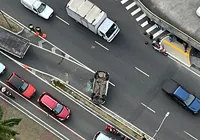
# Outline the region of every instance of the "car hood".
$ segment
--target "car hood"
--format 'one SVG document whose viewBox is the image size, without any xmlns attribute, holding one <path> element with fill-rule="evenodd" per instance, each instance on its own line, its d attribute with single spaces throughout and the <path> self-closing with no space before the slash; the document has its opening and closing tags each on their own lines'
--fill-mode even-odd
<svg viewBox="0 0 200 140">
<path fill-rule="evenodd" d="M 200 110 L 200 99 L 196 98 L 195 99 L 189 107 L 192 111 L 197 112 Z"/>
<path fill-rule="evenodd" d="M 27 88 L 23 93 L 24 96 L 28 98 L 32 98 L 30 97 L 33 96 L 33 95 L 36 91 L 36 89 L 33 85 L 29 84 Z"/>
<path fill-rule="evenodd" d="M 68 109 L 64 106 L 64 107 L 60 114 L 56 115 L 61 119 L 66 119 L 67 117 L 67 115 L 68 117 L 70 113 Z"/>
<path fill-rule="evenodd" d="M 0 73 L 4 71 L 3 70 L 5 69 L 5 67 L 1 62 L 0 65 Z"/>
<path fill-rule="evenodd" d="M 53 9 L 47 5 L 46 6 L 46 7 L 42 13 L 39 13 L 39 16 L 43 17 L 45 19 L 49 19 L 51 14 L 53 13 Z"/>
</svg>

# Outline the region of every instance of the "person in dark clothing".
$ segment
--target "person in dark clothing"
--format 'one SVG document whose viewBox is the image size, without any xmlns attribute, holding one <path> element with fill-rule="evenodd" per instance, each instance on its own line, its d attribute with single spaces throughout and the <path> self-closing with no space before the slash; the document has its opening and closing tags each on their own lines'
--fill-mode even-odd
<svg viewBox="0 0 200 140">
<path fill-rule="evenodd" d="M 150 33 L 149 37 L 152 41 L 153 38 L 153 35 L 151 34 Z"/>
<path fill-rule="evenodd" d="M 33 24 L 29 24 L 29 26 L 28 26 L 31 31 L 36 31 L 34 29 L 34 25 Z"/>
<path fill-rule="evenodd" d="M 188 44 L 184 42 L 183 43 L 183 44 L 185 52 L 187 52 Z"/>
<path fill-rule="evenodd" d="M 39 32 L 41 34 L 42 33 L 41 28 L 37 26 L 38 27 L 35 27 L 36 32 Z"/>
</svg>

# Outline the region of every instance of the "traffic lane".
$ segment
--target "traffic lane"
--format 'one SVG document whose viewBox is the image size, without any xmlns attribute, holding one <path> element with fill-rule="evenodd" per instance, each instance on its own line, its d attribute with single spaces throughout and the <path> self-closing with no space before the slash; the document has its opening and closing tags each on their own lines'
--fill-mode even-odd
<svg viewBox="0 0 200 140">
<path fill-rule="evenodd" d="M 162 137 L 166 137 L 170 135 L 165 135 L 169 133 L 169 129 L 174 137 L 171 138 L 173 139 L 177 138 L 178 139 L 188 139 L 187 135 L 184 134 L 184 131 L 192 132 L 193 135 L 197 137 L 199 137 L 199 127 L 197 122 L 199 122 L 199 118 L 200 119 L 198 115 L 194 115 L 190 112 L 186 110 L 182 107 L 180 106 L 160 89 L 160 91 L 158 94 L 158 95 L 155 100 L 148 105 L 149 107 L 154 109 L 156 112 L 160 112 L 155 114 L 160 117 L 160 119 L 165 117 L 166 112 L 170 112 L 169 118 L 168 116 L 166 124 L 165 122 L 162 128 L 162 133 L 160 130 L 159 136 Z M 157 121 L 157 129 L 161 122 L 161 121 Z M 140 123 L 144 121 L 139 121 L 137 125 L 139 125 L 140 126 Z M 141 127 L 145 129 L 145 125 L 143 126 L 141 126 Z M 146 119 L 146 117 L 143 117 L 143 119 Z M 154 133 L 153 131 L 150 133 Z"/>
<path fill-rule="evenodd" d="M 51 93 L 52 95 L 61 101 L 72 110 L 72 115 L 70 119 L 68 121 L 64 122 L 64 124 L 74 130 L 79 134 L 87 139 L 91 139 L 96 132 L 100 129 L 105 127 L 105 124 L 97 118 L 92 115 L 79 106 L 57 91 L 44 83 L 33 75 L 23 69 L 19 66 L 14 63 L 7 58 L 1 55 L 0 56 L 0 60 L 6 65 L 7 69 L 6 73 L 1 77 L 2 81 L 5 81 L 6 79 L 13 70 L 29 82 L 33 84 L 37 89 L 37 93 L 31 101 L 38 106 L 38 102 L 37 104 L 36 101 L 40 94 L 44 91 Z M 50 120 L 52 121 L 48 121 L 48 124 L 53 124 L 52 126 L 56 125 L 59 129 L 57 130 L 61 132 L 65 131 L 63 130 L 63 126 L 56 124 L 58 125 L 54 124 L 57 122 Z M 25 102 L 23 105 L 24 106 L 30 107 L 31 105 Z M 82 126 L 84 127 L 79 127 Z"/>
<path fill-rule="evenodd" d="M 143 42 L 143 37 L 139 34 L 132 34 L 134 35 L 125 34 L 125 31 L 121 36 L 120 33 L 117 40 L 109 44 L 115 49 L 114 53 L 114 57 L 111 57 L 112 53 L 105 52 L 105 50 L 95 51 L 92 48 L 91 50 L 92 42 L 96 40 L 91 38 L 94 36 L 97 36 L 73 20 L 73 24 L 69 26 L 63 23 L 54 17 L 51 21 L 46 21 L 33 14 L 32 12 L 28 12 L 23 16 L 19 16 L 27 10 L 26 8 L 16 8 L 21 6 L 21 4 L 16 2 L 15 7 L 11 8 L 5 5 L 4 8 L 10 14 L 26 25 L 28 25 L 30 22 L 41 27 L 44 32 L 48 34 L 48 39 L 55 44 L 60 47 L 67 52 L 83 62 L 94 69 L 105 68 L 110 68 L 110 64 L 117 61 L 121 59 L 127 66 L 131 64 L 137 67 L 137 65 L 141 65 L 139 68 L 145 71 L 151 75 L 156 74 L 154 75 L 159 75 L 159 71 L 154 69 L 157 67 L 162 67 L 164 62 L 166 66 L 165 58 L 162 62 L 162 58 L 158 57 L 152 60 L 150 59 L 155 52 L 152 54 L 153 51 L 147 51 Z M 123 25 L 123 30 L 136 32 L 140 31 L 136 28 L 127 28 L 127 25 Z M 120 20 L 121 24 L 125 21 L 121 19 Z M 82 41 L 77 41 L 80 37 Z M 128 17 L 127 15 L 122 17 Z M 60 6 L 63 7 L 63 4 Z M 98 62 L 102 62 L 101 64 Z M 62 12 L 65 13 L 65 11 Z M 131 22 L 126 22 L 129 23 Z M 133 44 L 134 41 L 134 46 Z"/>
</svg>

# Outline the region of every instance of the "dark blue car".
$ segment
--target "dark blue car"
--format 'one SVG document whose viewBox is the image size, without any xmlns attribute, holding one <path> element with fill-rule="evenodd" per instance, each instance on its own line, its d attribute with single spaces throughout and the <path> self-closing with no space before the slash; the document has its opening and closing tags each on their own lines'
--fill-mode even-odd
<svg viewBox="0 0 200 140">
<path fill-rule="evenodd" d="M 162 90 L 169 95 L 174 99 L 175 99 L 175 101 L 185 108 L 188 109 L 194 113 L 192 114 L 198 114 L 200 111 L 200 99 L 194 95 L 185 90 L 185 89 L 176 82 L 173 80 L 166 80 L 162 85 Z"/>
</svg>

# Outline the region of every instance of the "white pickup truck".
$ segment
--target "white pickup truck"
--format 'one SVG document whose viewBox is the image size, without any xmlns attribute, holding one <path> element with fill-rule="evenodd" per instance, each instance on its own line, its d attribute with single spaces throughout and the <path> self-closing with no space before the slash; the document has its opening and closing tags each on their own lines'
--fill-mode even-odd
<svg viewBox="0 0 200 140">
<path fill-rule="evenodd" d="M 48 19 L 52 17 L 54 12 L 54 10 L 43 2 L 42 2 L 39 0 L 21 0 L 21 4 L 25 6 L 27 8 L 32 11 L 36 14 L 45 19 Z"/>
</svg>

